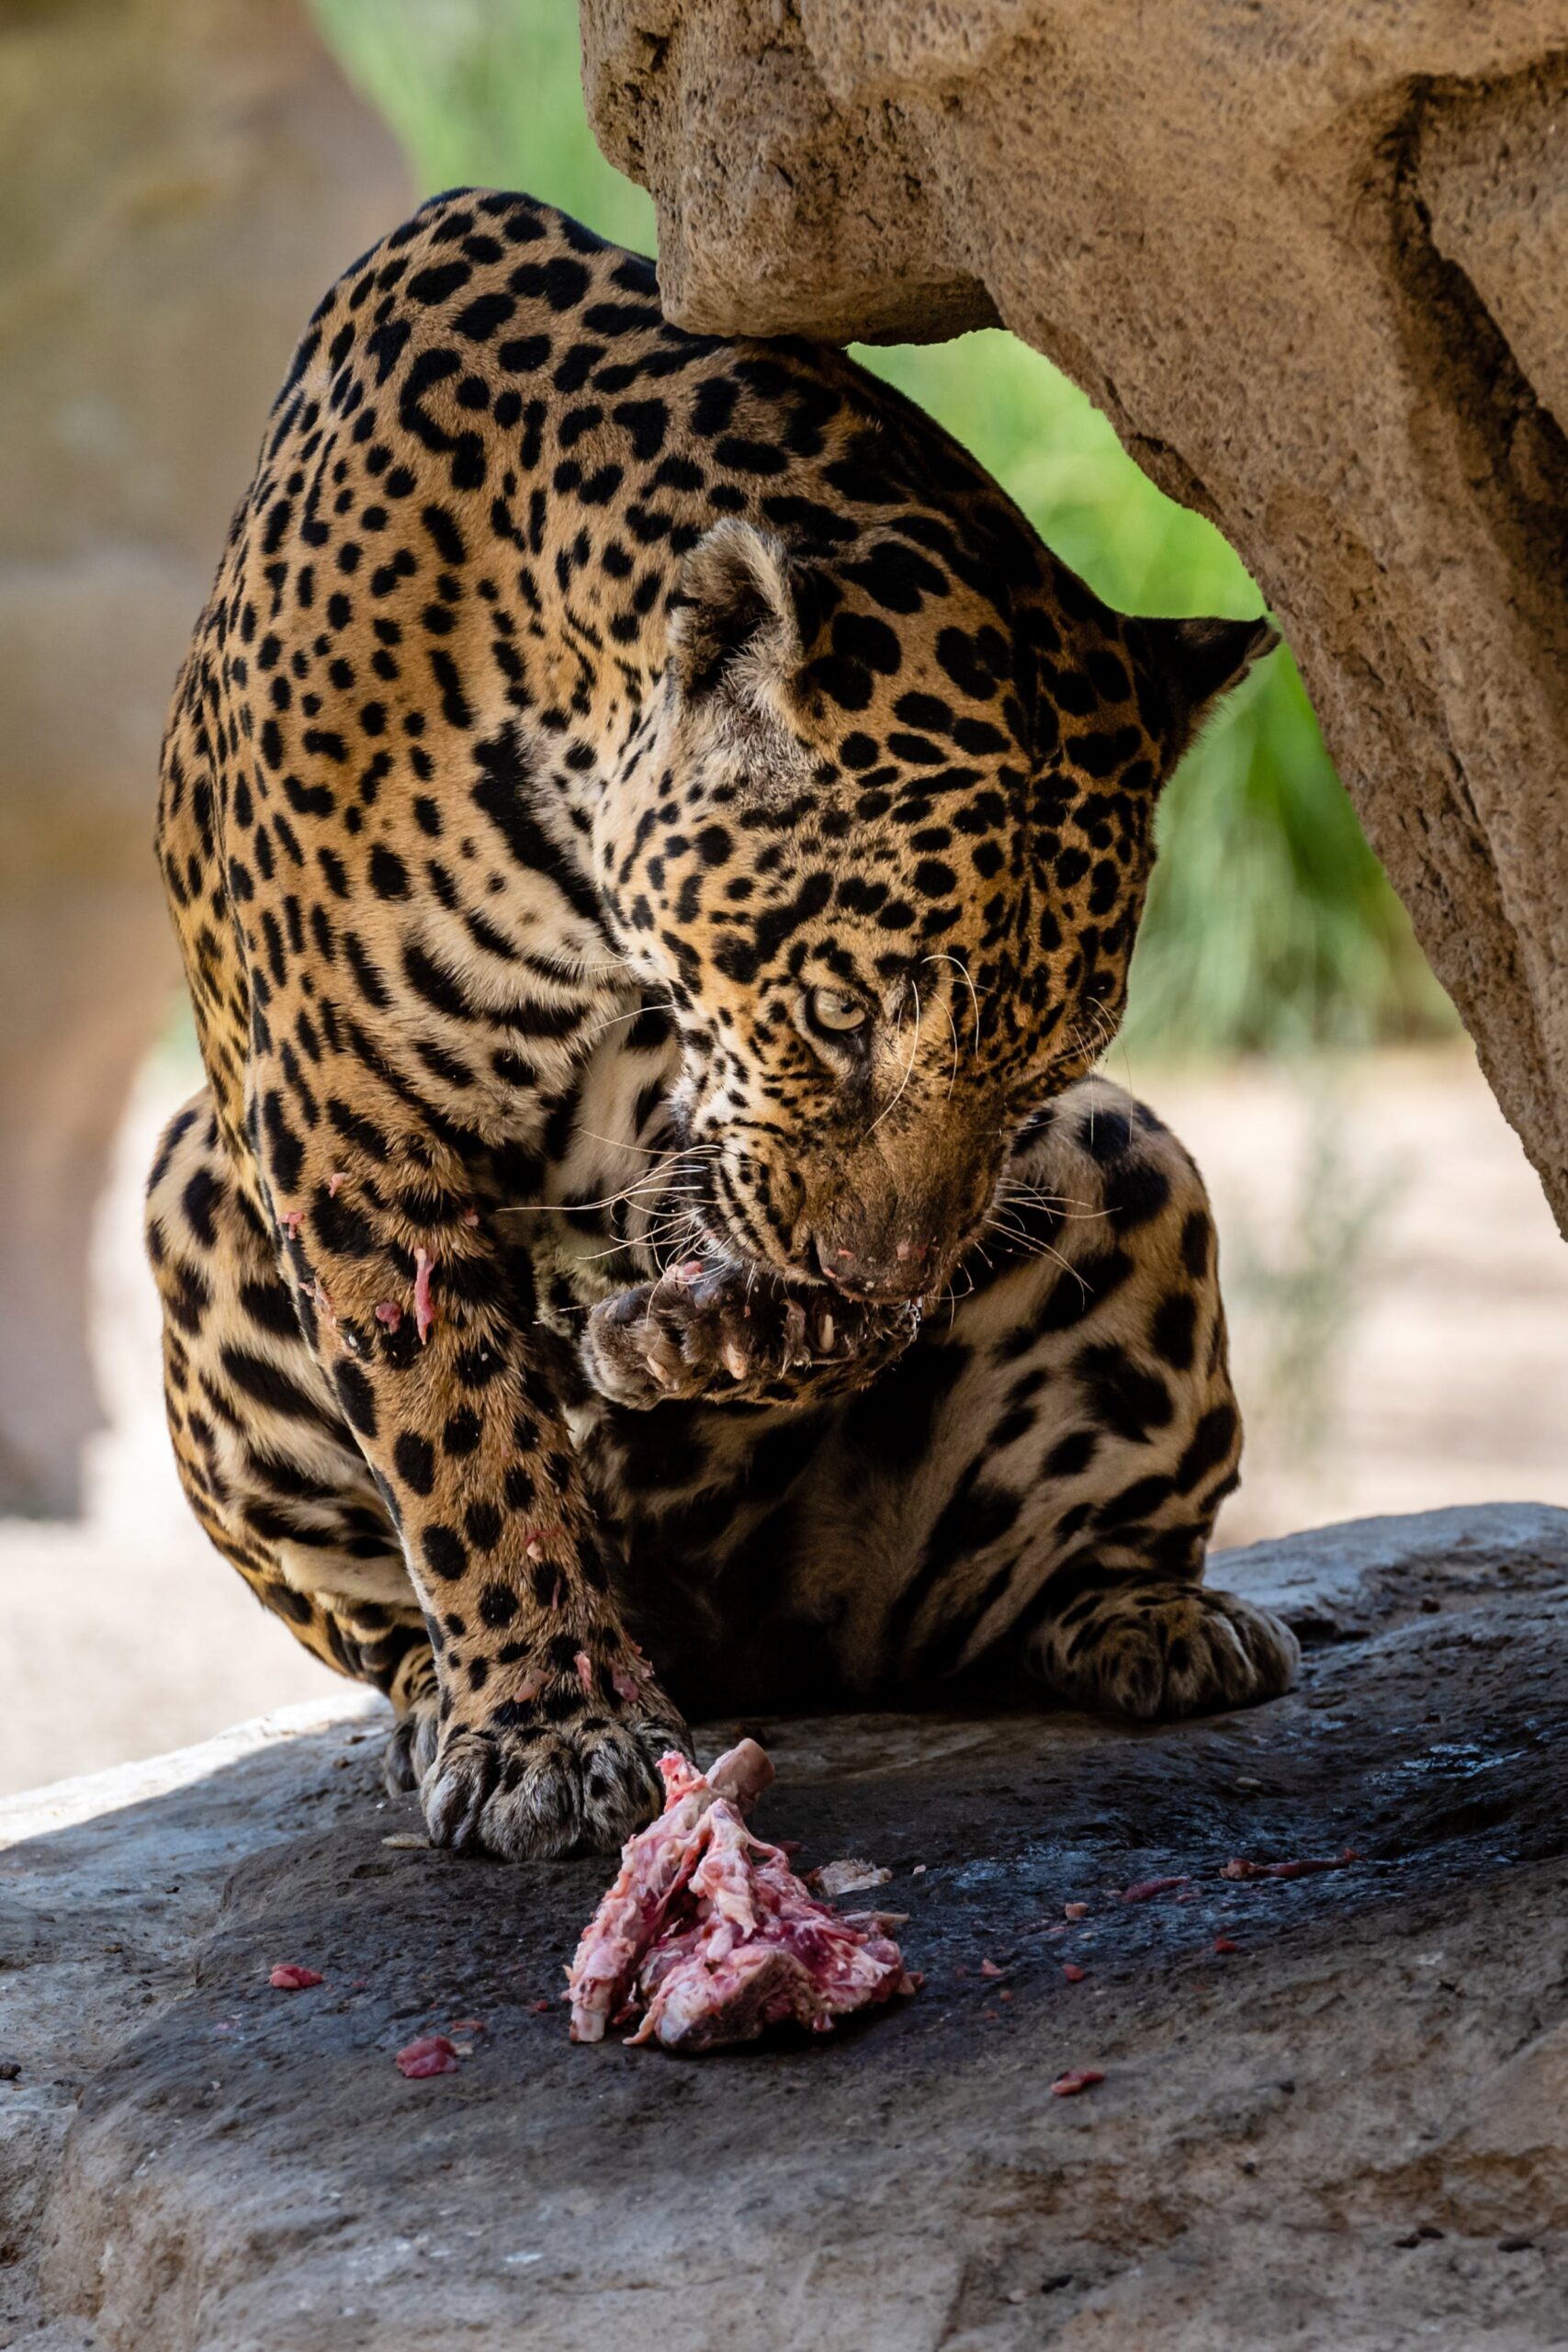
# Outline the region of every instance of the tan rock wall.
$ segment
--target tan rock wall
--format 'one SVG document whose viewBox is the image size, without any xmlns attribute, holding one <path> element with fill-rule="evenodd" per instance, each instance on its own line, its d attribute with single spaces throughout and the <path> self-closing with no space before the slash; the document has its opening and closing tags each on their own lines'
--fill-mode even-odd
<svg viewBox="0 0 1568 2352">
<path fill-rule="evenodd" d="M 694 328 L 928 339 L 998 318 L 1083 383 L 1161 486 L 1211 515 L 1243 554 L 1281 618 L 1363 823 L 1477 1043 L 1487 1075 L 1568 1230 L 1568 62 L 1561 0 L 581 0 L 589 108 L 605 152 L 658 198 L 666 307 Z"/>
<path fill-rule="evenodd" d="M 151 849 L 159 733 L 173 678 L 294 339 L 325 284 L 407 203 L 407 180 L 389 137 L 347 92 L 293 0 L 56 0 L 0 9 L 0 1509 L 69 1509 L 77 1493 L 80 1444 L 97 1419 L 85 1334 L 86 1241 L 112 1136 L 135 1066 L 173 1006 L 178 971 Z"/>
</svg>

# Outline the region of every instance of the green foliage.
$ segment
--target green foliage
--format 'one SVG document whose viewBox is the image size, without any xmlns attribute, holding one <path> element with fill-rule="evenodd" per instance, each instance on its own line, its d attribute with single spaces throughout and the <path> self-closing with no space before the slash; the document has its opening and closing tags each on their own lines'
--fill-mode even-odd
<svg viewBox="0 0 1568 2352">
<path fill-rule="evenodd" d="M 1126 1038 L 1144 1049 L 1182 1052 L 1359 1044 L 1450 1028 L 1453 1019 L 1337 781 L 1291 657 L 1281 650 L 1249 682 L 1185 764 L 1160 812 L 1162 851 L 1133 976 Z M 653 250 L 653 211 L 648 198 L 599 155 L 583 114 L 575 10 L 569 0 L 312 0 L 318 17 L 345 66 L 403 141 L 423 192 L 463 183 L 525 187 L 633 249 Z M 1146 613 L 1248 615 L 1261 601 L 1239 560 L 1216 530 L 1159 492 L 1122 448 L 1107 421 L 1048 361 L 996 330 L 940 345 L 867 349 L 857 356 L 942 420 L 1004 483 L 1052 547 L 1111 605 Z"/>
<path fill-rule="evenodd" d="M 654 246 L 654 209 L 646 193 L 604 162 L 588 129 L 581 90 L 577 10 L 572 0 L 311 0 L 318 21 L 347 73 L 387 120 L 408 153 L 422 196 L 457 185 L 522 187 L 560 207 L 616 243 L 649 253 Z"/>
</svg>

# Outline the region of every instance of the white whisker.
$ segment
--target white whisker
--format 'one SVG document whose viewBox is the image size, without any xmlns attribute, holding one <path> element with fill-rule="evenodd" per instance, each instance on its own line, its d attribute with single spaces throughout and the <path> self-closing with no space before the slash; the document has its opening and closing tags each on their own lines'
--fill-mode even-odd
<svg viewBox="0 0 1568 2352">
<path fill-rule="evenodd" d="M 978 1048 L 980 1031 L 980 1014 L 979 997 L 972 976 L 964 961 L 949 953 L 939 951 L 929 955 L 921 960 L 928 962 L 942 961 L 952 964 L 961 976 L 970 992 L 974 1015 L 974 1046 Z"/>
<path fill-rule="evenodd" d="M 897 1106 L 908 1084 L 919 1050 L 921 1013 L 920 1001 L 918 988 L 911 979 L 910 985 L 915 1002 L 915 1027 L 909 1056 L 899 1087 L 884 1110 L 871 1124 L 865 1134 L 867 1137 Z"/>
<path fill-rule="evenodd" d="M 993 1214 L 986 1221 L 987 1227 L 994 1228 L 1009 1250 L 1015 1254 L 1034 1259 L 1048 1258 L 1078 1281 L 1083 1291 L 1088 1294 L 1089 1286 L 1077 1267 L 1055 1248 L 1040 1238 L 1003 1225 Z"/>
</svg>

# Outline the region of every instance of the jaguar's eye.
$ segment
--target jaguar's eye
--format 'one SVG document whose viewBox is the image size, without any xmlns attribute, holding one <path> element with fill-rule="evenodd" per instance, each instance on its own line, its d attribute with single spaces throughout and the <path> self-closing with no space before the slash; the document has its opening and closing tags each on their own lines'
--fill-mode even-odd
<svg viewBox="0 0 1568 2352">
<path fill-rule="evenodd" d="M 862 1001 L 842 991 L 829 988 L 818 987 L 807 992 L 805 1001 L 807 1021 L 812 1027 L 829 1035 L 840 1036 L 861 1030 L 868 1021 L 867 1008 Z"/>
</svg>

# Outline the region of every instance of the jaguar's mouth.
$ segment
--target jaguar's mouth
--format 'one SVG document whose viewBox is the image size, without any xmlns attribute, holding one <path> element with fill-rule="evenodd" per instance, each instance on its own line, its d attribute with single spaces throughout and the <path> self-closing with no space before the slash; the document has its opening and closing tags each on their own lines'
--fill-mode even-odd
<svg viewBox="0 0 1568 2352">
<path fill-rule="evenodd" d="M 826 1278 L 816 1263 L 795 1257 L 760 1210 L 755 1208 L 719 1161 L 716 1161 L 707 1172 L 700 1203 L 696 1204 L 694 1221 L 719 1252 L 743 1267 L 791 1283 L 822 1287 Z"/>
<path fill-rule="evenodd" d="M 830 1293 L 858 1305 L 893 1306 L 905 1303 L 930 1303 L 945 1290 L 968 1245 L 963 1242 L 952 1250 L 932 1247 L 895 1264 L 886 1274 L 832 1257 L 819 1237 L 810 1236 L 802 1255 L 789 1254 L 736 1232 L 732 1224 L 712 1213 L 703 1220 L 711 1251 L 761 1276 L 800 1289 Z"/>
<path fill-rule="evenodd" d="M 895 1245 L 890 1256 L 881 1262 L 868 1262 L 848 1247 L 833 1245 L 816 1235 L 811 1243 L 818 1276 L 840 1295 L 857 1301 L 874 1304 L 929 1297 L 941 1290 L 961 1257 L 964 1244 L 907 1240 Z"/>
<path fill-rule="evenodd" d="M 704 1167 L 699 1195 L 688 1202 L 690 1243 L 677 1245 L 670 1262 L 678 1262 L 681 1256 L 717 1256 L 774 1281 L 819 1292 L 825 1289 L 856 1304 L 892 1306 L 903 1302 L 929 1302 L 943 1295 L 981 1234 L 994 1185 L 964 1205 L 971 1211 L 962 1231 L 886 1230 L 886 1220 L 869 1222 L 852 1199 L 834 1205 L 844 1212 L 825 1217 L 821 1227 L 803 1216 L 787 1234 L 781 1231 L 766 1202 L 753 1197 L 718 1157 Z"/>
</svg>

